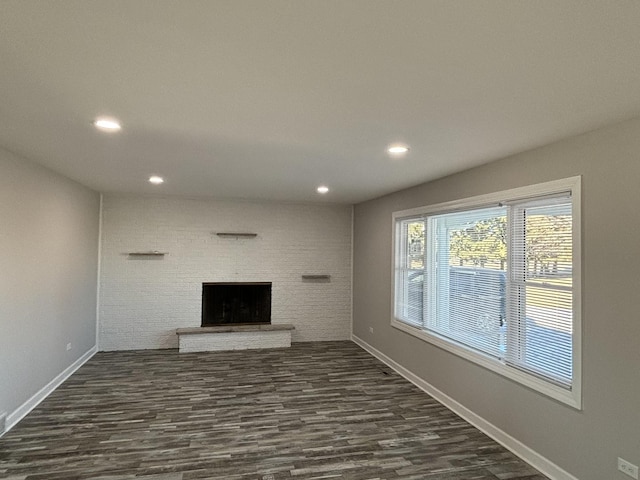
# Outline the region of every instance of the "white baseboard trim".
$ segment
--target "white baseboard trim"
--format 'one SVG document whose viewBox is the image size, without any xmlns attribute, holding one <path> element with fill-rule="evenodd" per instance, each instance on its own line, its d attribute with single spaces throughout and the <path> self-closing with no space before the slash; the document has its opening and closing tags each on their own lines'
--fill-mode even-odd
<svg viewBox="0 0 640 480">
<path fill-rule="evenodd" d="M 360 338 L 352 334 L 351 339 L 362 348 L 394 370 L 399 374 L 484 433 L 552 480 L 579 480 L 560 467 L 505 432 L 484 419 L 435 387 L 431 385 L 417 375 L 399 364 Z"/>
<path fill-rule="evenodd" d="M 94 355 L 97 351 L 97 346 L 94 346 L 42 388 L 19 407 L 8 415 L 6 419 L 5 430 L 0 436 L 6 433 L 20 421 L 68 378 Z"/>
</svg>

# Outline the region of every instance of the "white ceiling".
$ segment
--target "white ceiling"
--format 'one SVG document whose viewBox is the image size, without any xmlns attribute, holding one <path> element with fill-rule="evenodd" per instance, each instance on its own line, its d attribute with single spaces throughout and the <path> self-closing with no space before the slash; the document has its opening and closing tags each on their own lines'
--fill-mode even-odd
<svg viewBox="0 0 640 480">
<path fill-rule="evenodd" d="M 57 0 L 0 0 L 0 145 L 100 191 L 192 195 L 296 201 L 355 203 L 640 114 L 640 0 L 525 0 L 174 0 Z M 101 113 L 120 118 L 123 132 L 109 135 L 95 131 L 90 122 Z M 405 141 L 412 147 L 406 159 L 391 159 L 384 153 L 387 143 Z M 167 182 L 157 188 L 145 181 L 152 173 L 164 176 Z M 314 190 L 322 182 L 332 189 L 322 198 Z"/>
</svg>

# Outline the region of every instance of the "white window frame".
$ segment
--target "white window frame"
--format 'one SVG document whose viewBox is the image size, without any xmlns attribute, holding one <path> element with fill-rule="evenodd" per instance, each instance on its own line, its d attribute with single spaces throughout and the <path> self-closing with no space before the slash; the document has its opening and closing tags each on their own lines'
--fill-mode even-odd
<svg viewBox="0 0 640 480">
<path fill-rule="evenodd" d="M 392 286 L 391 325 L 396 328 L 521 384 L 578 410 L 582 410 L 582 349 L 581 294 L 582 278 L 581 267 L 582 263 L 581 246 L 581 176 L 568 178 L 447 202 L 395 212 L 392 215 L 393 248 L 392 253 Z M 508 365 L 500 360 L 469 348 L 449 339 L 396 318 L 397 266 L 397 251 L 402 235 L 398 225 L 401 220 L 413 217 L 424 216 L 470 209 L 560 194 L 571 193 L 572 217 L 572 259 L 573 287 L 572 296 L 573 306 L 572 363 L 572 384 L 570 389 L 558 385 L 553 382 Z"/>
</svg>

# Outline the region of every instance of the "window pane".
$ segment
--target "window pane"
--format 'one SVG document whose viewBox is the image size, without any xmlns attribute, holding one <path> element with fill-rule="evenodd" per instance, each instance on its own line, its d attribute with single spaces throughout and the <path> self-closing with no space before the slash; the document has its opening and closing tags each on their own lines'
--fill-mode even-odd
<svg viewBox="0 0 640 480">
<path fill-rule="evenodd" d="M 428 326 L 435 332 L 488 354 L 501 358 L 505 349 L 506 273 L 506 208 L 500 207 L 434 216 L 430 221 L 430 226 L 435 234 L 428 258 L 434 270 L 433 279 L 434 286 L 430 290 L 429 297 L 436 308 L 429 311 Z"/>
<path fill-rule="evenodd" d="M 424 260 L 425 229 L 424 218 L 418 218 L 401 220 L 401 236 L 396 254 L 398 265 L 396 272 L 396 317 L 408 323 L 418 326 L 422 326 L 423 316 L 423 310 Z"/>
<path fill-rule="evenodd" d="M 406 272 L 407 298 L 407 315 L 406 319 L 411 323 L 422 325 L 423 315 L 423 298 L 424 272 L 421 270 L 414 270 Z"/>
<path fill-rule="evenodd" d="M 573 347 L 572 264 L 572 210 L 567 198 L 557 198 L 538 201 L 529 205 L 514 206 L 513 222 L 512 295 L 509 311 L 510 326 L 508 334 L 507 362 L 520 368 L 550 379 L 566 387 L 570 387 L 572 382 Z"/>
<path fill-rule="evenodd" d="M 571 288 L 572 282 L 572 227 L 571 204 L 560 204 L 526 208 L 526 279 L 531 282 L 566 286 Z"/>
<path fill-rule="evenodd" d="M 425 233 L 424 222 L 422 219 L 418 221 L 410 221 L 406 223 L 407 235 L 406 234 L 407 248 L 407 263 L 406 268 L 413 269 L 424 269 L 424 257 Z"/>
<path fill-rule="evenodd" d="M 396 275 L 397 275 L 396 284 L 397 291 L 396 296 L 396 318 L 411 324 L 418 326 L 422 326 L 423 320 L 423 280 L 424 274 L 422 270 L 414 270 L 398 269 Z"/>
<path fill-rule="evenodd" d="M 450 281 L 449 304 L 449 329 L 448 336 L 491 355 L 501 357 L 505 347 L 506 320 L 505 315 L 505 279 L 504 272 L 496 269 L 491 269 L 459 267 L 450 267 L 449 272 Z"/>
<path fill-rule="evenodd" d="M 506 266 L 507 252 L 506 238 L 507 232 L 507 225 L 506 210 L 502 208 L 494 208 L 460 213 L 436 217 L 448 236 L 449 264 L 453 266 L 461 266 L 487 268 L 505 270 Z M 441 242 L 446 239 L 438 237 Z"/>
<path fill-rule="evenodd" d="M 564 383 L 570 382 L 572 370 L 572 295 L 570 291 L 562 291 L 526 286 L 526 341 L 524 345 L 524 363 L 538 372 Z"/>
</svg>

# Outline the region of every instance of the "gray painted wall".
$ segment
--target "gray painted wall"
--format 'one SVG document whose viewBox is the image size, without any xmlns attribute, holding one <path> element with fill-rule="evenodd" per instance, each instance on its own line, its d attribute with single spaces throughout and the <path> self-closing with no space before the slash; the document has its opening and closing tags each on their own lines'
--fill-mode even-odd
<svg viewBox="0 0 640 480">
<path fill-rule="evenodd" d="M 581 480 L 628 479 L 616 469 L 616 456 L 640 465 L 640 301 L 640 118 L 609 127 L 357 205 L 354 214 L 354 334 L 457 401 Z M 577 411 L 391 327 L 392 212 L 576 175 L 582 175 L 583 209 L 583 411 Z M 411 168 L 410 162 L 420 161 L 415 153 L 401 168 Z"/>
<path fill-rule="evenodd" d="M 100 201 L 98 194 L 68 179 L 0 149 L 0 332 L 0 411 L 11 413 L 95 345 L 97 269 Z M 71 351 L 65 350 L 68 343 L 72 344 Z"/>
</svg>

